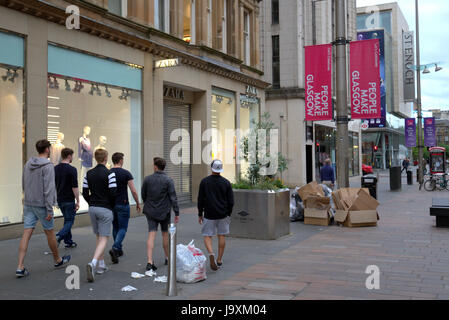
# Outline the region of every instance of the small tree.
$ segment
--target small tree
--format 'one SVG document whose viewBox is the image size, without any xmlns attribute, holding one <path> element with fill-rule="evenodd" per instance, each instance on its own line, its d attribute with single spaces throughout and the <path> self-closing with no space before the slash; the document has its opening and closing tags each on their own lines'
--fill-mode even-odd
<svg viewBox="0 0 449 320">
<path fill-rule="evenodd" d="M 270 119 L 270 114 L 267 112 L 261 116 L 261 120 L 257 122 L 254 120 L 251 121 L 252 127 L 249 134 L 242 139 L 242 158 L 249 163 L 249 167 L 246 173 L 246 181 L 240 177 L 240 181 L 235 185 L 239 185 L 246 189 L 245 182 L 249 182 L 249 188 L 274 189 L 284 186 L 279 179 L 275 181 L 275 176 L 287 169 L 287 159 L 279 152 L 277 152 L 277 168 L 269 174 L 266 174 L 269 169 L 271 169 L 271 145 L 274 141 L 271 141 L 271 131 L 275 129 L 274 124 Z"/>
</svg>

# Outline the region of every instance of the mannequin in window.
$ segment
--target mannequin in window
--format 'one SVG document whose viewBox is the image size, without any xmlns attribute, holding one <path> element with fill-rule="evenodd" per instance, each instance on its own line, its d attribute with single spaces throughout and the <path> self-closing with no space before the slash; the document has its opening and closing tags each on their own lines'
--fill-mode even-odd
<svg viewBox="0 0 449 320">
<path fill-rule="evenodd" d="M 61 161 L 61 152 L 65 147 L 62 143 L 64 140 L 64 134 L 61 132 L 59 132 L 57 136 L 56 144 L 55 142 L 50 148 L 50 160 L 55 166 L 59 164 Z"/>
<path fill-rule="evenodd" d="M 91 129 L 89 126 L 85 126 L 83 130 L 83 134 L 84 135 L 79 138 L 78 147 L 78 154 L 79 160 L 81 164 L 81 173 L 80 177 L 81 181 L 82 182 L 85 175 L 88 170 L 88 169 L 92 168 L 93 150 L 89 136 L 91 131 Z"/>
<path fill-rule="evenodd" d="M 95 147 L 94 152 L 100 149 L 105 150 L 106 150 L 107 137 L 103 136 L 100 136 L 99 139 L 99 144 Z M 106 166 L 109 170 L 111 167 L 111 166 L 108 162 L 106 165 Z"/>
</svg>

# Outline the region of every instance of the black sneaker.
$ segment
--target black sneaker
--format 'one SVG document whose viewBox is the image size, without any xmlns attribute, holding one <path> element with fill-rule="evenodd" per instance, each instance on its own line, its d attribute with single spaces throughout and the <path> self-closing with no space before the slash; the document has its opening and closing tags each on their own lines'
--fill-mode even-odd
<svg viewBox="0 0 449 320">
<path fill-rule="evenodd" d="M 118 254 L 119 257 L 123 256 L 124 252 L 123 254 L 123 250 L 119 250 L 118 253 Z"/>
<path fill-rule="evenodd" d="M 65 248 L 76 248 L 77 247 L 77 243 L 75 242 L 71 242 L 73 243 L 67 244 L 66 243 Z"/>
<path fill-rule="evenodd" d="M 216 263 L 218 268 L 222 268 L 223 262 L 219 262 L 217 261 Z"/>
<path fill-rule="evenodd" d="M 148 263 L 147 262 L 146 271 L 152 270 L 155 271 L 157 270 L 157 268 L 154 264 Z"/>
<path fill-rule="evenodd" d="M 119 262 L 118 258 L 119 256 L 115 249 L 111 249 L 109 252 L 109 253 L 111 257 L 112 263 L 117 264 Z"/>
<path fill-rule="evenodd" d="M 23 270 L 16 270 L 16 277 L 18 278 L 22 278 L 28 276 L 29 274 L 28 270 L 25 268 L 21 269 Z"/>
<path fill-rule="evenodd" d="M 66 264 L 70 261 L 71 257 L 71 255 L 67 255 L 62 257 L 61 261 L 55 264 L 54 265 L 55 269 L 56 268 L 60 267 Z"/>
</svg>

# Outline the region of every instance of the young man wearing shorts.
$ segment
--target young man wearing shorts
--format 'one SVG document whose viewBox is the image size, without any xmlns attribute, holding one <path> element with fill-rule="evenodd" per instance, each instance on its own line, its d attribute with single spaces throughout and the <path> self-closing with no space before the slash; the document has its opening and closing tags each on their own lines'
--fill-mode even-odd
<svg viewBox="0 0 449 320">
<path fill-rule="evenodd" d="M 198 206 L 199 224 L 202 225 L 202 234 L 204 238 L 204 242 L 209 255 L 211 269 L 215 271 L 222 266 L 222 260 L 225 248 L 225 236 L 229 234 L 230 218 L 234 204 L 234 197 L 231 184 L 228 180 L 221 176 L 221 172 L 223 172 L 223 163 L 219 160 L 214 160 L 211 165 L 212 174 L 201 181 L 199 189 L 198 200 Z M 216 261 L 215 259 L 212 237 L 218 235 L 218 256 Z"/>
<path fill-rule="evenodd" d="M 92 261 L 87 264 L 87 279 L 90 283 L 94 281 L 94 273 L 101 274 L 108 270 L 104 261 L 104 253 L 112 229 L 113 215 L 113 208 L 115 204 L 117 187 L 115 173 L 111 172 L 106 166 L 108 159 L 108 152 L 103 149 L 97 149 L 94 155 L 95 159 L 98 163 L 96 167 L 88 171 L 83 182 L 83 196 L 89 205 L 89 212 L 94 234 L 97 236 L 96 247 Z"/>
<path fill-rule="evenodd" d="M 154 243 L 159 224 L 160 225 L 163 239 L 163 246 L 165 254 L 165 264 L 168 265 L 168 241 L 169 243 L 168 228 L 171 217 L 171 208 L 175 213 L 175 223 L 179 223 L 179 209 L 173 181 L 164 171 L 167 162 L 162 158 L 155 157 L 154 160 L 154 174 L 146 177 L 142 186 L 142 197 L 144 204 L 143 212 L 147 219 L 149 228 L 149 234 L 147 242 L 147 253 L 148 261 L 146 269 L 155 271 L 157 268 L 154 263 L 153 254 Z"/>
<path fill-rule="evenodd" d="M 51 143 L 47 140 L 41 140 L 36 143 L 36 149 L 38 153 L 38 157 L 32 157 L 26 164 L 23 172 L 22 181 L 22 185 L 24 193 L 24 232 L 20 243 L 18 265 L 15 275 L 19 278 L 29 275 L 29 271 L 24 267 L 24 260 L 32 234 L 38 221 L 42 224 L 47 240 L 50 249 L 53 254 L 54 262 L 54 267 L 60 267 L 68 263 L 71 257 L 70 255 L 60 257 L 57 248 L 57 242 L 54 230 L 54 216 L 53 208 L 57 203 L 57 198 L 55 186 L 55 179 L 54 166 L 49 160 Z"/>
</svg>

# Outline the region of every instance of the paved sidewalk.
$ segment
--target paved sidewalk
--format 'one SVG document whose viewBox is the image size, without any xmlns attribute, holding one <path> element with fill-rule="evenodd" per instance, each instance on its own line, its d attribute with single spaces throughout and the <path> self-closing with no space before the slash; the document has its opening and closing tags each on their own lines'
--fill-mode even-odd
<svg viewBox="0 0 449 320">
<path fill-rule="evenodd" d="M 404 173 L 402 192 L 389 192 L 389 179 L 382 177 L 379 185 L 380 215 L 379 227 L 370 228 L 353 228 L 307 226 L 300 222 L 291 223 L 291 234 L 276 241 L 266 241 L 228 238 L 223 269 L 217 272 L 208 271 L 208 279 L 200 283 L 187 285 L 178 283 L 178 299 L 414 299 L 449 299 L 449 229 L 435 229 L 435 218 L 428 215 L 432 197 L 448 197 L 449 193 L 418 191 L 418 185 L 407 186 Z M 51 255 L 44 254 L 48 249 L 44 235 L 34 236 L 25 262 L 31 273 L 26 279 L 14 279 L 19 239 L 0 242 L 2 261 L 0 265 L 0 299 L 168 299 L 165 295 L 165 284 L 154 283 L 152 278 L 133 279 L 129 276 L 134 270 L 143 274 L 146 263 L 145 251 L 147 230 L 145 218 L 139 217 L 131 220 L 128 234 L 125 240 L 125 254 L 117 265 L 110 265 L 110 271 L 91 284 L 85 280 L 85 265 L 91 257 L 95 239 L 89 227 L 75 229 L 73 234 L 80 247 L 73 249 L 61 249 L 62 253 L 70 252 L 73 256 L 71 263 L 81 267 L 81 289 L 69 291 L 65 287 L 66 274 L 61 270 L 53 270 Z M 204 251 L 194 208 L 182 212 L 177 242 L 187 243 L 194 238 L 196 244 Z M 364 283 L 368 275 L 364 273 L 367 265 L 377 265 L 381 270 L 380 290 L 367 290 Z M 159 235 L 156 244 L 155 261 L 159 275 L 167 275 Z M 137 292 L 124 293 L 119 290 L 128 284 L 138 288 Z M 351 186 L 360 186 L 360 177 L 351 181 Z M 105 262 L 111 263 L 108 255 Z"/>
</svg>

